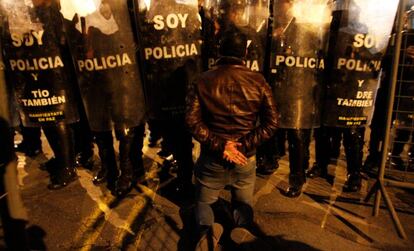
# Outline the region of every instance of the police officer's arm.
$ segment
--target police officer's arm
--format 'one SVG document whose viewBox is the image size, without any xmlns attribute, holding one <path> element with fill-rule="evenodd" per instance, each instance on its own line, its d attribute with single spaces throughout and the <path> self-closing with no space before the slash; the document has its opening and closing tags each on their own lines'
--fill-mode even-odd
<svg viewBox="0 0 414 251">
<path fill-rule="evenodd" d="M 270 86 L 266 83 L 263 83 L 262 92 L 262 102 L 261 109 L 259 113 L 260 125 L 252 131 L 245 136 L 238 140 L 242 144 L 243 150 L 246 153 L 250 152 L 257 148 L 261 144 L 273 136 L 278 126 L 277 111 L 275 103 Z"/>
<path fill-rule="evenodd" d="M 207 145 L 210 150 L 222 153 L 224 150 L 226 144 L 225 140 L 219 137 L 209 130 L 208 126 L 204 122 L 202 118 L 202 112 L 198 92 L 196 83 L 189 86 L 186 101 L 186 122 L 188 127 L 194 138 L 202 144 Z"/>
</svg>

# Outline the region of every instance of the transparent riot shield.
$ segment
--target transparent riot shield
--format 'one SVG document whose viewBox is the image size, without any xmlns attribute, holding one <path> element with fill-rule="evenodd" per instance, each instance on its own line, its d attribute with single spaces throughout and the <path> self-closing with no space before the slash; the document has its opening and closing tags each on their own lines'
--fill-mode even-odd
<svg viewBox="0 0 414 251">
<path fill-rule="evenodd" d="M 55 1 L 41 1 L 21 0 L 11 1 L 1 0 L 0 4 L 5 20 L 4 28 L 2 32 L 2 41 L 4 45 L 4 59 L 7 72 L 7 79 L 13 88 L 19 108 L 21 120 L 25 127 L 34 127 L 50 125 L 58 122 L 71 123 L 78 121 L 78 115 L 73 91 L 74 81 L 71 73 L 72 63 L 66 49 L 63 28 L 58 7 Z"/>
<path fill-rule="evenodd" d="M 136 51 L 136 46 L 128 8 L 127 1 L 109 0 L 86 0 L 81 2 L 74 0 L 61 0 L 61 11 L 65 23 L 67 38 L 75 65 L 81 94 L 90 126 L 92 131 L 107 131 L 112 129 L 112 122 L 117 130 L 138 126 L 143 122 L 145 111 L 144 98 L 139 68 L 137 64 Z"/>
<path fill-rule="evenodd" d="M 11 128 L 12 117 L 10 113 L 10 104 L 9 91 L 7 90 L 2 57 L 0 53 L 0 139 L 1 148 L 0 155 L 0 218 L 4 235 L 4 241 L 8 249 L 13 250 L 25 250 L 28 248 L 26 238 L 24 237 L 25 233 L 24 225 L 18 224 L 19 221 L 27 221 L 27 214 L 20 196 L 20 191 L 17 182 L 17 162 L 13 147 L 13 134 Z M 16 242 L 16 235 L 22 236 Z M 0 51 L 2 48 L 1 43 L 0 45 Z"/>
<path fill-rule="evenodd" d="M 197 75 L 201 69 L 201 21 L 198 11 L 198 4 L 197 0 L 166 0 L 162 1 L 140 0 L 136 0 L 134 6 L 134 11 L 136 15 L 136 24 L 144 77 L 146 98 L 151 118 L 164 119 L 173 116 L 183 114 L 185 109 L 185 98 L 187 86 Z"/>
<path fill-rule="evenodd" d="M 323 80 L 322 75 L 325 65 L 325 56 L 324 51 L 327 45 L 327 40 L 329 24 L 331 20 L 331 6 L 327 1 L 319 0 L 275 0 L 273 4 L 273 12 L 274 20 L 273 24 L 270 69 L 270 80 L 274 93 L 274 97 L 277 104 L 280 115 L 279 125 L 281 128 L 308 129 L 320 126 L 320 104 Z"/>
<path fill-rule="evenodd" d="M 263 72 L 266 58 L 266 42 L 268 26 L 269 12 L 269 0 L 255 0 L 251 1 L 245 0 L 204 0 L 201 13 L 203 18 L 203 65 L 205 70 L 210 69 L 215 63 L 219 55 L 218 49 L 221 36 L 225 30 L 233 26 L 245 33 L 248 39 L 248 43 L 247 54 L 245 58 L 245 63 L 247 67 L 254 71 L 258 71 Z"/>
<path fill-rule="evenodd" d="M 374 0 L 347 0 L 345 1 L 336 1 L 337 4 L 333 12 L 333 19 L 330 30 L 328 57 L 326 65 L 327 81 L 327 91 L 324 106 L 323 124 L 327 126 L 347 127 L 352 126 L 363 126 L 371 122 L 377 91 L 379 87 L 379 77 L 381 69 L 381 62 L 387 46 L 397 9 L 399 0 L 392 0 L 380 4 Z"/>
<path fill-rule="evenodd" d="M 0 151 L 0 161 L 1 169 L 6 164 L 12 161 L 14 156 L 13 149 L 13 142 L 10 127 L 10 110 L 9 97 L 6 85 L 3 67 L 0 70 L 0 136 L 1 140 L 0 143 L 2 146 L 2 151 Z M 4 64 L 1 59 L 2 57 L 0 54 L 0 64 Z"/>
</svg>

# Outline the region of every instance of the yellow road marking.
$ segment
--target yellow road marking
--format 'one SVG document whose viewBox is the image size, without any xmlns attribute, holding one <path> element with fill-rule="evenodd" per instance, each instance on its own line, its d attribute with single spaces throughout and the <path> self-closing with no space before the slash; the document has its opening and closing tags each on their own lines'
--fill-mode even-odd
<svg viewBox="0 0 414 251">
<path fill-rule="evenodd" d="M 139 199 L 133 207 L 128 216 L 126 220 L 129 224 L 133 224 L 134 220 L 138 217 L 140 217 L 139 215 L 147 204 L 155 200 L 156 192 L 158 188 L 159 184 L 155 187 L 155 191 L 151 189 L 150 189 L 145 186 L 138 184 L 138 186 L 142 192 L 144 196 L 140 196 Z M 116 235 L 115 243 L 121 243 L 123 239 L 124 239 L 128 232 L 124 230 L 120 229 L 118 232 L 117 237 Z M 137 235 L 136 239 L 134 243 L 134 247 L 138 247 L 141 241 L 144 230 L 142 229 L 135 235 Z M 145 214 L 140 216 L 145 217 Z"/>
</svg>

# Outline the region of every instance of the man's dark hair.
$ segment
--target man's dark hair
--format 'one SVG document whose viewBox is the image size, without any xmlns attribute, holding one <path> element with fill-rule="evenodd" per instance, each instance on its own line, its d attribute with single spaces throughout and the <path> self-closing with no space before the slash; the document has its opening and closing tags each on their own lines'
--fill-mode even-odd
<svg viewBox="0 0 414 251">
<path fill-rule="evenodd" d="M 240 58 L 244 58 L 246 54 L 247 40 L 247 36 L 238 29 L 236 28 L 230 28 L 225 31 L 222 36 L 220 43 L 220 47 L 219 52 L 221 56 L 230 56 Z"/>
</svg>

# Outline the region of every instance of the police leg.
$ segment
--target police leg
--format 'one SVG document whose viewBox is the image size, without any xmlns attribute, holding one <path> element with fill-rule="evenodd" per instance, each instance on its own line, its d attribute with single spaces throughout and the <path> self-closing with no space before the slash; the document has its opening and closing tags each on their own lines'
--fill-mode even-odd
<svg viewBox="0 0 414 251">
<path fill-rule="evenodd" d="M 374 113 L 371 122 L 370 127 L 370 131 L 368 151 L 368 155 L 364 162 L 363 169 L 366 173 L 374 174 L 374 168 L 379 168 L 382 154 L 382 145 L 384 140 L 385 130 L 385 125 L 387 117 L 387 112 L 383 112 L 387 109 L 387 103 L 388 90 L 387 86 L 390 80 L 389 77 L 390 74 L 385 74 L 385 78 L 381 82 L 380 87 L 377 92 L 377 97 L 376 97 Z M 387 72 L 392 64 L 389 56 L 386 56 L 383 61 L 383 69 Z"/>
<path fill-rule="evenodd" d="M 70 125 L 67 125 L 63 123 L 56 124 L 58 125 L 43 128 L 45 134 L 52 149 L 54 153 L 54 165 L 50 166 L 49 170 L 50 176 L 50 183 L 48 186 L 48 188 L 53 190 L 62 188 L 66 186 L 70 183 L 77 179 L 77 176 L 75 168 L 75 158 L 74 145 L 73 132 Z"/>
<path fill-rule="evenodd" d="M 193 147 L 191 134 L 187 130 L 185 124 L 184 118 L 174 118 L 167 121 L 169 126 L 166 130 L 165 139 L 172 143 L 173 147 L 172 149 L 173 155 L 177 163 L 177 184 L 175 188 L 177 195 L 185 200 L 192 200 L 194 196 L 194 187 L 192 183 L 192 179 L 194 164 L 192 157 L 192 147 Z"/>
<path fill-rule="evenodd" d="M 320 177 L 326 177 L 328 173 L 327 168 L 329 163 L 329 159 L 330 153 L 328 131 L 329 129 L 325 127 L 321 127 L 321 128 L 314 129 L 315 147 L 315 154 L 316 160 L 313 165 L 306 173 L 307 177 L 311 178 Z"/>
<path fill-rule="evenodd" d="M 83 106 L 81 102 L 79 102 L 78 107 L 79 112 L 80 116 L 80 122 L 73 124 L 73 128 L 75 135 L 75 142 L 76 164 L 77 167 L 83 167 L 90 170 L 93 168 L 94 163 L 93 154 L 94 156 L 93 147 L 93 135 L 90 129 L 86 115 Z"/>
<path fill-rule="evenodd" d="M 265 142 L 257 148 L 256 153 L 256 158 L 257 174 L 262 174 L 262 170 L 266 169 L 265 168 L 265 156 L 266 146 Z"/>
<path fill-rule="evenodd" d="M 363 169 L 367 172 L 373 171 L 374 167 L 379 167 L 381 157 L 381 153 L 380 149 L 382 142 L 383 129 L 378 125 L 375 125 L 371 124 L 371 130 L 369 140 L 368 155 L 364 163 Z"/>
<path fill-rule="evenodd" d="M 285 143 L 286 145 L 287 130 L 282 128 L 281 128 L 277 130 L 275 135 L 276 147 L 276 154 L 278 159 L 284 156 L 285 156 L 286 148 Z"/>
<path fill-rule="evenodd" d="M 364 136 L 365 128 L 363 127 L 359 128 L 356 127 L 352 128 L 344 128 L 343 130 L 344 140 L 344 144 L 346 156 L 347 164 L 347 180 L 344 189 L 345 192 L 355 192 L 359 190 L 361 186 L 361 176 L 360 172 L 362 167 L 363 152 L 364 140 Z"/>
<path fill-rule="evenodd" d="M 101 166 L 98 172 L 93 179 L 93 184 L 98 185 L 107 181 L 107 187 L 111 190 L 113 190 L 115 186 L 115 183 L 119 175 L 119 172 L 116 161 L 115 152 L 113 145 L 113 140 L 112 131 L 106 131 L 102 132 L 94 132 L 95 137 L 95 141 L 98 147 L 98 151 L 101 162 Z"/>
<path fill-rule="evenodd" d="M 297 197 L 301 194 L 301 190 L 303 185 L 306 181 L 305 171 L 308 167 L 309 159 L 309 149 L 311 129 L 287 129 L 287 133 L 289 148 L 289 166 L 290 170 L 289 179 L 289 187 L 285 195 L 288 197 Z"/>
<path fill-rule="evenodd" d="M 329 136 L 331 140 L 330 145 L 330 152 L 329 157 L 333 159 L 338 159 L 338 158 L 340 154 L 340 149 L 342 138 L 342 131 L 340 130 L 336 130 L 336 128 L 331 128 L 333 129 L 329 131 Z"/>
<path fill-rule="evenodd" d="M 270 175 L 274 173 L 277 169 L 279 167 L 278 160 L 279 158 L 277 152 L 277 146 L 276 137 L 274 136 L 260 146 L 258 147 L 256 155 L 257 163 L 257 173 L 264 175 Z"/>
<path fill-rule="evenodd" d="M 133 128 L 129 128 L 122 130 L 117 130 L 116 135 L 119 141 L 119 157 L 121 174 L 118 179 L 116 183 L 115 191 L 115 195 L 120 197 L 124 196 L 130 192 L 133 187 L 136 180 L 134 168 L 134 160 L 130 158 L 133 154 L 137 154 L 136 149 L 134 149 L 137 145 L 135 141 L 138 137 L 136 135 L 137 131 L 135 127 Z M 141 151 L 141 149 L 138 150 Z"/>
</svg>

